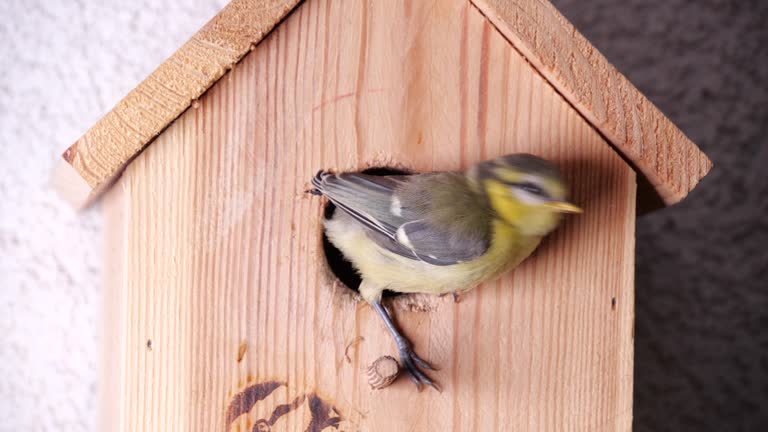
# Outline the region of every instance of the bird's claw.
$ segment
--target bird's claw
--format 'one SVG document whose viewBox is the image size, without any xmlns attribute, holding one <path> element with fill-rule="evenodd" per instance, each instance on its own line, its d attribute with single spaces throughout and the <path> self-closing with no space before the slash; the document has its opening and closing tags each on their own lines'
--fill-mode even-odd
<svg viewBox="0 0 768 432">
<path fill-rule="evenodd" d="M 441 388 L 419 369 L 419 367 L 429 370 L 437 370 L 416 355 L 412 348 L 412 344 L 404 337 L 396 327 L 390 315 L 378 300 L 370 304 L 382 319 L 392 335 L 398 348 L 400 354 L 401 366 L 407 370 L 410 378 L 416 385 L 419 392 L 423 384 L 429 385 L 439 392 L 441 392 Z"/>
<path fill-rule="evenodd" d="M 423 384 L 429 385 L 439 392 L 441 392 L 441 388 L 425 374 L 421 371 L 420 367 L 429 370 L 436 370 L 435 368 L 421 358 L 409 347 L 402 347 L 400 350 L 400 355 L 401 363 L 408 373 L 409 377 L 414 383 L 420 392 Z"/>
</svg>

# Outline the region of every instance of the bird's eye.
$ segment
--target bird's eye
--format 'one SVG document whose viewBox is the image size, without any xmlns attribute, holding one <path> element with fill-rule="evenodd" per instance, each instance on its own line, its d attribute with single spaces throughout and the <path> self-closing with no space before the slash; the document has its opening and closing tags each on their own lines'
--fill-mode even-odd
<svg viewBox="0 0 768 432">
<path fill-rule="evenodd" d="M 539 196 L 547 196 L 541 187 L 533 183 L 527 182 L 521 183 L 516 185 L 516 187 L 531 194 Z"/>
</svg>

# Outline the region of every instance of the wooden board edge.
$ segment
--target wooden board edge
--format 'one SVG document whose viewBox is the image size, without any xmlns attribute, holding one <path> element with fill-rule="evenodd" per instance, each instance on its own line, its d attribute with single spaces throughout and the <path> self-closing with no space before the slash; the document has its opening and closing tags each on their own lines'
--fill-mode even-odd
<svg viewBox="0 0 768 432">
<path fill-rule="evenodd" d="M 122 176 L 114 187 L 105 192 L 102 204 L 104 219 L 104 234 L 103 318 L 101 350 L 101 360 L 99 366 L 99 405 L 97 409 L 100 430 L 125 430 L 125 414 L 124 410 L 126 359 L 126 324 L 127 292 L 128 244 L 129 224 L 131 216 L 129 182 Z"/>
<path fill-rule="evenodd" d="M 621 260 L 622 271 L 623 275 L 622 282 L 627 288 L 622 298 L 626 304 L 621 305 L 627 312 L 627 316 L 621 322 L 620 327 L 621 343 L 617 351 L 621 361 L 618 362 L 620 370 L 618 374 L 620 378 L 617 397 L 625 397 L 626 406 L 617 417 L 616 430 L 632 431 L 634 412 L 633 400 L 634 394 L 635 338 L 634 330 L 636 317 L 635 264 L 636 236 L 637 218 L 630 217 L 624 227 L 624 253 Z M 640 177 L 637 171 L 633 169 L 635 181 L 628 182 L 626 192 L 628 198 L 629 214 L 637 213 L 640 202 L 638 195 L 638 181 Z"/>
<path fill-rule="evenodd" d="M 302 0 L 233 0 L 167 60 L 163 63 L 80 138 L 62 154 L 62 160 L 54 175 L 55 187 L 65 199 L 77 208 L 86 207 L 111 185 L 124 168 L 136 155 L 252 49 L 299 4 Z"/>
<path fill-rule="evenodd" d="M 469 0 L 566 100 L 591 124 L 643 175 L 666 205 L 677 203 L 684 198 L 712 168 L 712 163 L 704 153 L 625 77 L 547 0 Z M 648 207 L 643 202 L 640 207 Z"/>
<path fill-rule="evenodd" d="M 62 199 L 76 209 L 81 209 L 85 207 L 90 203 L 93 190 L 90 186 L 75 168 L 63 158 L 59 160 L 54 169 L 50 181 L 51 187 L 55 190 Z"/>
</svg>

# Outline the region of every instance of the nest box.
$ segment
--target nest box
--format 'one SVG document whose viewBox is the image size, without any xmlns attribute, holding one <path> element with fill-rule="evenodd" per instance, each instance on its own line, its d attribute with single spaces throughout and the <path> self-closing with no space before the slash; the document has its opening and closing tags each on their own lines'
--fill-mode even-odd
<svg viewBox="0 0 768 432">
<path fill-rule="evenodd" d="M 103 430 L 138 431 L 362 431 L 629 430 L 632 420 L 635 208 L 675 203 L 685 197 L 712 166 L 706 156 L 648 101 L 546 0 L 427 0 L 423 1 L 291 0 L 234 0 L 62 155 L 55 184 L 79 207 L 101 197 L 106 220 L 106 296 L 103 377 Z M 380 391 L 368 386 L 371 365 L 382 356 L 397 354 L 391 338 L 373 311 L 339 280 L 328 266 L 321 236 L 322 200 L 303 192 L 318 169 L 352 170 L 383 167 L 420 171 L 460 169 L 478 161 L 515 151 L 537 154 L 559 164 L 584 215 L 569 218 L 527 261 L 514 271 L 465 295 L 458 305 L 450 298 L 402 296 L 391 299 L 399 324 L 419 353 L 441 369 L 433 374 L 444 390 L 416 392 L 411 381 L 401 378 Z"/>
</svg>

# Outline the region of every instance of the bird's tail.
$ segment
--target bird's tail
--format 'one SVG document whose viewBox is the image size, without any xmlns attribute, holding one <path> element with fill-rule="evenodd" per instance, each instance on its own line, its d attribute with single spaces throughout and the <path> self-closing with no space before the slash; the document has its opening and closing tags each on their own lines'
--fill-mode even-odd
<svg viewBox="0 0 768 432">
<path fill-rule="evenodd" d="M 324 195 L 324 180 L 328 177 L 332 175 L 331 173 L 323 170 L 320 170 L 313 178 L 311 181 L 313 188 L 307 191 L 309 193 L 315 195 Z"/>
</svg>

